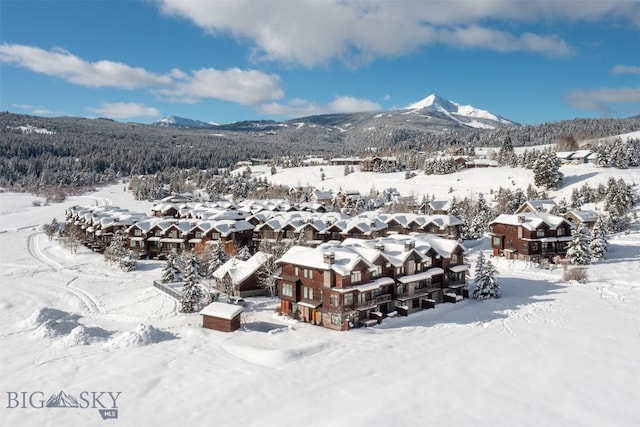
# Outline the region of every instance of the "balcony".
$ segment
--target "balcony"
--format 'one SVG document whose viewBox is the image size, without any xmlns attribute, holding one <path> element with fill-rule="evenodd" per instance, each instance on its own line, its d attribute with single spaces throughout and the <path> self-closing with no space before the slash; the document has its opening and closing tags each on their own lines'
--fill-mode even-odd
<svg viewBox="0 0 640 427">
<path fill-rule="evenodd" d="M 388 302 L 392 300 L 392 294 L 381 294 L 383 295 L 378 295 L 374 300 L 376 304 L 378 304 Z"/>
</svg>

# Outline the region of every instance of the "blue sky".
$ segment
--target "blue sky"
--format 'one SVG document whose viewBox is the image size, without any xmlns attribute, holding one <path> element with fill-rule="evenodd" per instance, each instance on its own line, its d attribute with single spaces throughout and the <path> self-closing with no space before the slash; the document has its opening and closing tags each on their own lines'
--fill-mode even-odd
<svg viewBox="0 0 640 427">
<path fill-rule="evenodd" d="M 389 0 L 385 1 L 291 0 L 190 0 L 64 1 L 0 0 L 0 110 L 26 114 L 101 117 L 148 123 L 170 115 L 220 123 L 251 119 L 284 119 L 324 113 L 386 110 L 404 107 L 433 93 L 462 104 L 470 104 L 527 125 L 581 117 L 626 117 L 640 113 L 640 0 L 580 0 L 540 1 L 504 0 Z"/>
</svg>

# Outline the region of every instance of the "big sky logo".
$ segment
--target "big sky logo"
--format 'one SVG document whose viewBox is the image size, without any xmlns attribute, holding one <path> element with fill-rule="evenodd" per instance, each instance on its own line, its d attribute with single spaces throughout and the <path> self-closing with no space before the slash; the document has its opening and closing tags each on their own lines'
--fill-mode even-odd
<svg viewBox="0 0 640 427">
<path fill-rule="evenodd" d="M 118 419 L 118 407 L 117 402 L 122 392 L 102 391 L 82 391 L 76 397 L 61 390 L 58 394 L 55 393 L 46 398 L 46 393 L 39 391 L 27 392 L 23 391 L 17 392 L 7 392 L 7 409 L 24 409 L 28 408 L 39 409 L 59 408 L 78 409 L 97 409 L 101 417 L 105 419 Z"/>
</svg>

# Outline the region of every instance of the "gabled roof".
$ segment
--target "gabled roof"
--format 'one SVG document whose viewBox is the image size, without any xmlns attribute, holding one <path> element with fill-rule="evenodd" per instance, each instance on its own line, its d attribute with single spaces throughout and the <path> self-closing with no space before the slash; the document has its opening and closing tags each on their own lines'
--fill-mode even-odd
<svg viewBox="0 0 640 427">
<path fill-rule="evenodd" d="M 587 210 L 577 209 L 575 210 L 570 210 L 565 214 L 565 218 L 570 215 L 572 215 L 581 222 L 596 222 L 599 216 L 597 212 L 592 210 Z"/>
<path fill-rule="evenodd" d="M 513 214 L 501 214 L 489 224 L 491 225 L 498 224 L 503 224 L 517 226 L 521 226 L 526 229 L 534 231 L 544 225 L 545 225 L 550 229 L 555 230 L 559 226 L 564 223 L 570 224 L 565 218 L 558 216 L 541 212 L 525 212 L 527 213 Z"/>
<path fill-rule="evenodd" d="M 242 283 L 258 271 L 270 256 L 263 252 L 259 251 L 251 257 L 245 261 L 233 257 L 228 260 L 214 272 L 212 274 L 213 277 L 217 279 L 221 279 L 227 274 L 231 277 L 232 284 L 237 285 Z"/>
<path fill-rule="evenodd" d="M 557 207 L 557 205 L 554 200 L 550 199 L 541 199 L 537 200 L 529 200 L 524 202 L 514 213 L 517 214 L 523 212 L 528 209 L 529 211 L 536 212 L 544 212 L 549 213 L 553 209 Z"/>
<path fill-rule="evenodd" d="M 368 268 L 372 268 L 375 266 L 361 256 L 355 251 L 348 247 L 337 244 L 324 244 L 315 248 L 311 248 L 302 246 L 294 246 L 287 251 L 277 262 L 280 264 L 290 264 L 325 271 L 332 270 L 343 276 L 350 275 L 354 268 L 362 263 Z M 329 263 L 325 262 L 325 253 L 329 253 L 333 254 L 333 263 Z"/>
</svg>

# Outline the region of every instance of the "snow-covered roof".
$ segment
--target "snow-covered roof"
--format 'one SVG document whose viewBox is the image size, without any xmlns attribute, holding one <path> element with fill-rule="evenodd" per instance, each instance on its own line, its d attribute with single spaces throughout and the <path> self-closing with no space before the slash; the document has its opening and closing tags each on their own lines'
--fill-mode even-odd
<svg viewBox="0 0 640 427">
<path fill-rule="evenodd" d="M 208 316 L 220 318 L 230 320 L 234 318 L 244 311 L 243 307 L 239 305 L 217 302 L 212 302 L 201 310 L 200 314 L 204 316 Z"/>
<path fill-rule="evenodd" d="M 501 214 L 489 224 L 491 225 L 498 224 L 504 224 L 508 225 L 521 226 L 526 229 L 531 230 L 535 230 L 545 223 L 549 228 L 553 230 L 566 221 L 565 218 L 558 216 L 541 212 L 525 212 L 527 213 L 513 214 Z"/>
<path fill-rule="evenodd" d="M 593 222 L 597 221 L 599 215 L 596 211 L 590 210 L 585 210 L 577 209 L 575 210 L 571 210 L 565 214 L 565 218 L 570 215 L 572 215 L 581 222 Z"/>
<path fill-rule="evenodd" d="M 214 272 L 212 274 L 213 277 L 217 279 L 222 279 L 225 275 L 229 274 L 232 282 L 235 285 L 242 283 L 259 269 L 265 262 L 268 259 L 269 255 L 263 252 L 259 251 L 251 257 L 245 261 L 239 259 L 234 257 L 228 260 Z"/>
<path fill-rule="evenodd" d="M 555 201 L 551 199 L 541 199 L 537 200 L 529 200 L 524 202 L 514 213 L 520 213 L 526 210 L 529 210 L 535 212 L 549 212 L 553 209 L 557 207 L 557 205 Z"/>
</svg>

